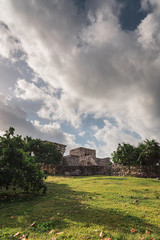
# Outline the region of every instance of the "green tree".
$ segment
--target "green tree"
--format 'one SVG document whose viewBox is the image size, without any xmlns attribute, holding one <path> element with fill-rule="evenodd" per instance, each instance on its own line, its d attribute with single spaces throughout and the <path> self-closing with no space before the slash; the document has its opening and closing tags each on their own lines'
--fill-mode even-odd
<svg viewBox="0 0 160 240">
<path fill-rule="evenodd" d="M 143 143 L 139 144 L 139 152 L 140 152 L 138 160 L 139 160 L 140 165 L 145 166 L 156 166 L 156 164 L 160 163 L 160 147 L 159 143 L 155 140 L 154 139 L 150 140 L 146 139 Z"/>
<path fill-rule="evenodd" d="M 60 151 L 57 147 L 57 146 L 50 142 L 43 141 L 39 139 L 33 139 L 29 137 L 26 137 L 25 140 L 25 145 L 26 151 L 28 151 L 31 156 L 33 152 L 35 160 L 37 163 L 44 163 L 51 164 L 51 163 L 56 165 L 59 164 L 62 159 L 62 155 Z"/>
<path fill-rule="evenodd" d="M 30 154 L 29 153 L 25 151 L 25 142 L 20 135 L 14 135 L 14 128 L 10 128 L 1 138 L 0 136 L 0 190 L 4 187 L 7 189 L 11 187 L 19 187 L 24 190 L 33 192 L 35 191 L 37 192 L 41 190 L 44 192 L 46 191 L 46 187 L 44 183 L 44 179 L 45 175 L 44 174 L 39 168 L 37 163 L 35 163 L 34 157 L 30 156 Z"/>
<path fill-rule="evenodd" d="M 137 165 L 137 160 L 138 158 L 137 153 L 138 155 L 137 151 L 136 147 L 135 147 L 130 144 L 126 143 L 121 143 L 123 144 L 118 144 L 117 150 L 112 153 L 112 160 L 114 163 L 121 164 L 128 167 L 130 171 L 130 167 L 134 165 Z"/>
</svg>

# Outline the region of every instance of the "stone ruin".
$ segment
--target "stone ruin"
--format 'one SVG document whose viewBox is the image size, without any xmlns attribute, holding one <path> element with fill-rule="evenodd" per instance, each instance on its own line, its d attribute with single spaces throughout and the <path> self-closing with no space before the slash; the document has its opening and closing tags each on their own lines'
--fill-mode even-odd
<svg viewBox="0 0 160 240">
<path fill-rule="evenodd" d="M 56 174 L 54 173 L 65 175 L 90 175 L 98 173 L 100 174 L 104 171 L 105 167 L 111 165 L 111 163 L 110 158 L 97 158 L 96 156 L 96 152 L 94 149 L 90 149 L 82 147 L 81 147 L 74 149 L 70 150 L 70 154 L 66 156 L 64 156 L 61 163 L 57 166 L 53 164 L 41 164 L 41 168 L 44 172 L 52 175 Z M 63 155 L 65 151 L 66 147 L 67 146 L 60 144 L 56 143 L 52 143 L 56 145 Z M 84 173 L 83 168 L 87 168 L 87 172 L 86 173 L 86 169 Z"/>
<path fill-rule="evenodd" d="M 67 166 L 105 166 L 109 164 L 111 164 L 110 158 L 97 158 L 96 155 L 96 151 L 94 149 L 90 149 L 82 147 L 81 147 L 74 149 L 70 150 L 70 154 L 66 156 L 64 156 L 62 165 Z"/>
<path fill-rule="evenodd" d="M 96 155 L 96 150 L 82 147 L 77 148 L 70 150 L 70 154 L 66 156 L 64 156 L 64 154 L 66 149 L 66 145 L 53 142 L 51 142 L 46 140 L 42 142 L 51 143 L 54 145 L 56 145 L 57 149 L 60 150 L 60 151 L 64 157 L 62 162 L 61 165 L 68 166 L 106 166 L 106 165 L 111 163 L 110 159 L 109 157 L 105 158 L 97 158 Z"/>
<path fill-rule="evenodd" d="M 148 172 L 148 168 L 147 170 L 146 167 L 131 167 L 130 172 L 129 169 L 125 166 L 116 164 L 112 164 L 109 157 L 105 158 L 97 158 L 96 156 L 96 152 L 94 149 L 90 149 L 82 147 L 81 147 L 74 149 L 70 150 L 70 154 L 66 156 L 64 156 L 62 161 L 60 165 L 56 166 L 53 164 L 41 164 L 41 168 L 45 173 L 53 175 L 56 174 L 60 174 L 70 176 L 82 176 L 97 175 L 118 176 L 125 176 L 146 177 L 155 178 L 160 179 L 160 166 L 155 166 L 157 167 L 153 169 Z M 63 155 L 64 155 L 65 149 L 66 149 L 66 145 L 56 143 L 52 143 L 56 145 Z"/>
</svg>

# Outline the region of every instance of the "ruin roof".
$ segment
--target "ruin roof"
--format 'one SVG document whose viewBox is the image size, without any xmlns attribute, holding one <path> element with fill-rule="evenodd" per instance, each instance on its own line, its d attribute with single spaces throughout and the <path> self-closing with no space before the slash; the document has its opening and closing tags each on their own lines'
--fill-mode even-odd
<svg viewBox="0 0 160 240">
<path fill-rule="evenodd" d="M 79 148 L 70 149 L 73 150 L 79 150 L 77 149 L 81 150 L 83 149 L 86 150 L 91 150 L 95 151 L 95 149 L 93 149 L 82 147 L 77 147 Z"/>
</svg>

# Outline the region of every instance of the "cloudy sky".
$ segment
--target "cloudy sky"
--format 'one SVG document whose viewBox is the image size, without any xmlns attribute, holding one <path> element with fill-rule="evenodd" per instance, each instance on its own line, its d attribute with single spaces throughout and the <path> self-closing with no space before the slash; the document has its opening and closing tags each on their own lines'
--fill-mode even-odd
<svg viewBox="0 0 160 240">
<path fill-rule="evenodd" d="M 146 138 L 160 140 L 160 23 L 160 0 L 154 0 L 22 0 L 0 0 L 0 135 L 11 126 L 16 129 L 16 133 L 66 144 L 68 152 L 71 148 L 82 146 L 97 149 L 97 156 L 102 157 L 109 156 L 116 148 L 118 143 L 125 142 L 136 144 Z"/>
</svg>

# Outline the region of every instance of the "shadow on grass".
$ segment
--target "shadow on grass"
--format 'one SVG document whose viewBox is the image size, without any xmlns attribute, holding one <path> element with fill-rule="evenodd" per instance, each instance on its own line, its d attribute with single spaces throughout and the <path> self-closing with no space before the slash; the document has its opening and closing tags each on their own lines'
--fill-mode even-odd
<svg viewBox="0 0 160 240">
<path fill-rule="evenodd" d="M 127 230 L 130 229 L 134 227 L 138 231 L 142 233 L 144 233 L 146 229 L 150 230 L 152 232 L 159 232 L 160 234 L 160 229 L 154 225 L 150 224 L 143 219 L 127 214 L 123 211 L 121 210 L 117 210 L 113 208 L 108 208 L 108 205 L 106 209 L 106 210 L 100 208 L 92 207 L 91 206 L 86 204 L 82 204 L 82 202 L 87 200 L 92 201 L 94 201 L 96 196 L 100 195 L 98 194 L 93 194 L 85 192 L 83 192 L 71 191 L 65 184 L 61 184 L 58 186 L 53 186 L 55 185 L 51 183 L 47 184 L 53 189 L 58 187 L 57 191 L 61 194 L 62 194 L 60 198 L 56 199 L 58 200 L 59 210 L 61 214 L 62 211 L 62 217 L 66 218 L 73 221 L 80 222 L 84 224 L 84 226 L 88 226 L 92 224 L 96 224 L 102 226 L 104 226 L 104 230 L 106 227 L 112 230 L 116 229 L 114 228 L 119 228 L 120 231 L 124 233 L 129 231 Z M 65 208 L 60 206 L 64 206 L 65 203 Z"/>
<path fill-rule="evenodd" d="M 38 194 L 37 192 L 37 194 L 22 192 L 24 191 L 21 191 L 17 192 L 9 192 L 11 193 L 7 192 L 9 193 L 5 192 L 6 193 L 0 192 L 0 204 L 14 202 L 29 201 L 41 196 L 43 194 Z"/>
<path fill-rule="evenodd" d="M 154 225 L 150 224 L 144 219 L 139 218 L 135 216 L 130 215 L 123 211 L 112 208 L 106 207 L 106 210 L 98 207 L 93 207 L 88 202 L 96 201 L 96 197 L 100 197 L 99 194 L 93 193 L 74 191 L 65 184 L 47 183 L 48 189 L 46 196 L 40 196 L 33 200 L 27 201 L 19 202 L 13 202 L 12 209 L 9 202 L 5 207 L 7 212 L 7 208 L 10 207 L 10 214 L 9 216 L 6 214 L 9 218 L 13 215 L 17 215 L 16 216 L 11 223 L 11 221 L 2 221 L 1 228 L 9 228 L 17 226 L 26 227 L 34 221 L 38 222 L 34 227 L 29 229 L 29 231 L 48 231 L 53 228 L 57 231 L 63 231 L 67 227 L 74 222 L 80 224 L 84 227 L 90 227 L 92 224 L 101 226 L 103 230 L 104 229 L 113 230 L 111 231 L 117 230 L 122 233 L 128 233 L 131 228 L 135 228 L 139 233 L 144 233 L 146 229 L 150 231 L 155 233 L 160 234 L 160 230 Z M 19 221 L 19 217 L 23 215 L 25 210 L 25 220 L 22 225 Z M 5 209 L 3 209 L 3 218 L 5 217 Z"/>
</svg>

